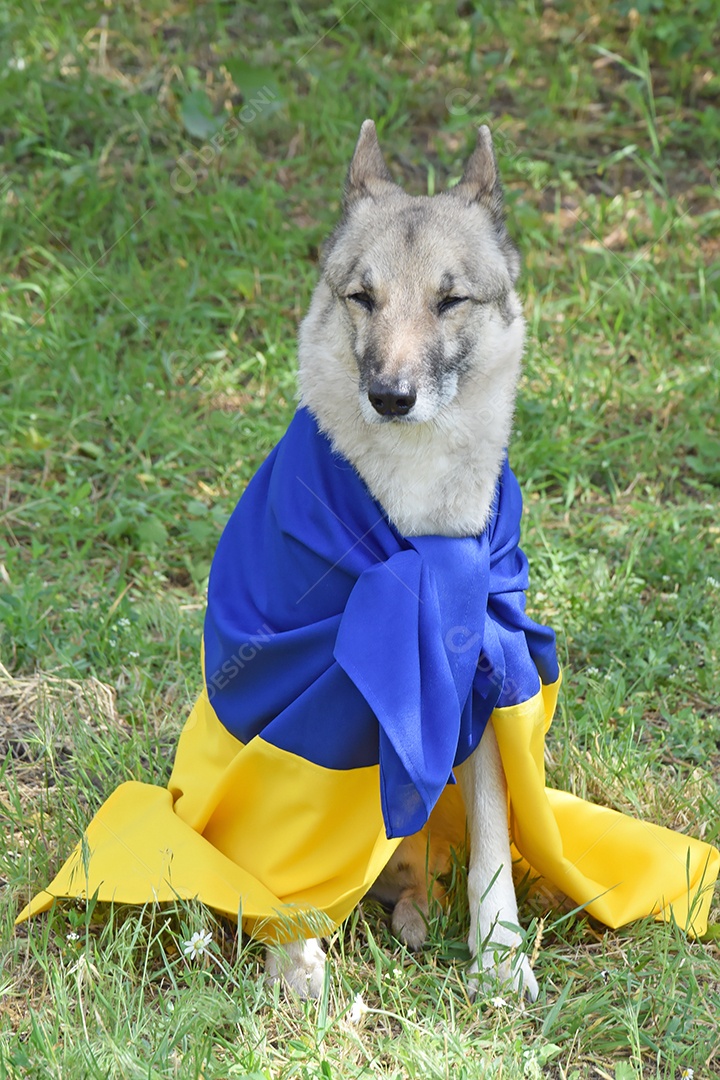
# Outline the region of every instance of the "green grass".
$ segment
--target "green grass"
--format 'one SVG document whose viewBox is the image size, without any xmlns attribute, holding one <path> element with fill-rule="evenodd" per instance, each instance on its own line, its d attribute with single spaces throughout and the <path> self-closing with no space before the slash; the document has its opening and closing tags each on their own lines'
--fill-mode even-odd
<svg viewBox="0 0 720 1080">
<path fill-rule="evenodd" d="M 561 708 L 549 741 L 550 779 L 559 787 L 718 842 L 720 571 L 719 278 L 717 11 L 713 0 L 535 4 L 245 4 L 77 6 L 55 2 L 0 9 L 0 660 L 18 678 L 42 671 L 75 680 L 95 676 L 115 688 L 123 724 L 102 723 L 97 710 L 39 707 L 21 756 L 13 731 L 3 733 L 0 862 L 4 900 L 0 938 L 0 1077 L 152 1078 L 553 1077 L 559 1078 L 720 1076 L 718 901 L 711 940 L 691 943 L 673 928 L 641 922 L 614 934 L 531 893 L 521 911 L 531 933 L 544 916 L 540 1000 L 531 1008 L 468 1002 L 463 975 L 465 921 L 460 880 L 425 952 L 411 957 L 392 939 L 380 909 L 366 901 L 329 943 L 334 978 L 322 1002 L 289 1005 L 261 980 L 261 951 L 206 911 L 61 910 L 14 932 L 14 912 L 56 869 L 97 806 L 123 778 L 166 782 L 174 741 L 196 691 L 205 581 L 218 534 L 247 481 L 284 429 L 294 408 L 295 331 L 316 279 L 318 247 L 336 219 L 343 175 L 362 118 L 375 117 L 394 173 L 414 192 L 438 190 L 460 171 L 480 121 L 493 124 L 512 230 L 522 249 L 529 344 L 512 457 L 527 499 L 523 542 L 532 563 L 531 609 L 556 627 L 565 674 Z M 198 964 L 185 959 L 181 943 L 204 926 L 214 929 L 210 954 Z M 210 137 L 233 116 L 225 146 L 212 150 Z M 353 1025 L 349 1013 L 358 993 L 370 1009 Z"/>
</svg>

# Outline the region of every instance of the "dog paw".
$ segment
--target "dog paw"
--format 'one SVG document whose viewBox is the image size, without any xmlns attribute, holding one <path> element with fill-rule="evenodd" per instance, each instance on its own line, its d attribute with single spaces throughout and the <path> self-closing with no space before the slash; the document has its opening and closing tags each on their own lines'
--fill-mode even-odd
<svg viewBox="0 0 720 1080">
<path fill-rule="evenodd" d="M 271 984 L 279 981 L 303 1000 L 310 998 L 315 999 L 320 997 L 324 984 L 326 955 L 316 938 L 302 941 L 294 941 L 266 949 L 266 974 Z"/>
<path fill-rule="evenodd" d="M 535 1002 L 539 993 L 539 986 L 528 958 L 514 947 L 506 946 L 489 946 L 483 952 L 479 961 L 476 957 L 469 970 L 469 992 L 472 1000 L 481 992 L 484 996 L 496 993 L 508 992 L 517 994 L 520 998 Z"/>
<path fill-rule="evenodd" d="M 427 933 L 427 926 L 425 918 L 414 900 L 408 898 L 399 900 L 394 907 L 392 917 L 392 930 L 396 937 L 412 951 L 418 951 L 426 941 Z"/>
</svg>

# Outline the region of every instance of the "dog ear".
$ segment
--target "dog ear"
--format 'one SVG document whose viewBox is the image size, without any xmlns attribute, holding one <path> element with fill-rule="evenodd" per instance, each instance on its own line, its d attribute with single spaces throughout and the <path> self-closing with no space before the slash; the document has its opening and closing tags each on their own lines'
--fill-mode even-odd
<svg viewBox="0 0 720 1080">
<path fill-rule="evenodd" d="M 357 199 L 381 196 L 388 187 L 397 188 L 382 156 L 374 123 L 371 119 L 366 119 L 361 127 L 359 136 L 349 168 L 345 184 L 343 206 L 346 211 Z"/>
<path fill-rule="evenodd" d="M 458 184 L 450 189 L 451 193 L 463 198 L 470 202 L 478 202 L 490 210 L 493 216 L 502 218 L 503 208 L 503 195 L 494 152 L 491 133 L 487 125 L 482 125 L 478 130 L 477 143 Z"/>
</svg>

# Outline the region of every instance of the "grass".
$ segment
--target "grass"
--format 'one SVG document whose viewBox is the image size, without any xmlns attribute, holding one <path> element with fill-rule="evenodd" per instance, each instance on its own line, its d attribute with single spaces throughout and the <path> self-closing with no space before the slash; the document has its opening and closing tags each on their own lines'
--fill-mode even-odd
<svg viewBox="0 0 720 1080">
<path fill-rule="evenodd" d="M 0 242 L 0 435 L 0 659 L 16 678 L 98 679 L 114 688 L 121 721 L 110 721 L 93 700 L 2 715 L 0 1077 L 186 1078 L 479 1077 L 636 1078 L 720 1075 L 718 901 L 708 941 L 688 942 L 675 928 L 640 922 L 614 934 L 531 893 L 521 911 L 530 931 L 544 917 L 540 1000 L 531 1008 L 467 1000 L 462 888 L 431 928 L 431 947 L 412 957 L 391 937 L 381 910 L 367 900 L 329 942 L 334 979 L 320 1003 L 293 1007 L 262 982 L 259 950 L 207 911 L 60 910 L 14 932 L 13 914 L 59 865 L 91 814 L 122 778 L 166 781 L 174 740 L 198 686 L 198 652 L 206 576 L 219 531 L 250 476 L 283 431 L 294 408 L 294 333 L 316 280 L 318 247 L 336 218 L 342 178 L 361 119 L 375 116 L 393 170 L 413 192 L 438 190 L 460 170 L 479 122 L 492 122 L 514 236 L 522 248 L 529 343 L 512 456 L 526 496 L 524 542 L 532 567 L 531 608 L 557 628 L 566 681 L 549 748 L 551 781 L 591 798 L 711 840 L 718 840 L 720 573 L 717 514 L 720 473 L 717 158 L 720 99 L 714 0 L 494 5 L 480 2 L 403 5 L 159 4 L 71 7 L 56 1 L 0 11 Z M 208 955 L 194 964 L 181 943 L 207 926 L 214 934 Z M 357 993 L 370 1010 L 351 1023 Z M 226 144 L 210 143 L 222 120 Z"/>
</svg>

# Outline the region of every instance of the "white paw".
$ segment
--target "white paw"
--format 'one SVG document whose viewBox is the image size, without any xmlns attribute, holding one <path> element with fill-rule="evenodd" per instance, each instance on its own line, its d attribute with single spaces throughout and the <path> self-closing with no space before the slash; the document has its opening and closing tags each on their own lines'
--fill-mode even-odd
<svg viewBox="0 0 720 1080">
<path fill-rule="evenodd" d="M 540 990 L 528 957 L 518 949 L 520 938 L 517 943 L 500 945 L 490 944 L 483 949 L 481 957 L 474 960 L 469 970 L 469 993 L 473 1000 L 480 991 L 484 994 L 508 992 L 515 993 L 533 1003 L 537 998 Z"/>
<path fill-rule="evenodd" d="M 302 999 L 313 998 L 320 998 L 324 984 L 326 955 L 316 938 L 273 946 L 266 949 L 266 974 L 271 984 L 280 981 Z"/>
</svg>

